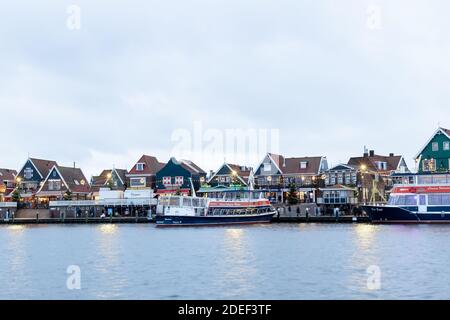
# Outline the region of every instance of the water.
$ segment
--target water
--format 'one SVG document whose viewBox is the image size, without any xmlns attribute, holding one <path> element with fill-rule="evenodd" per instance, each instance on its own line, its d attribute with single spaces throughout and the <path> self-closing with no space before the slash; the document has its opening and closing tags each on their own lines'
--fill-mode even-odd
<svg viewBox="0 0 450 320">
<path fill-rule="evenodd" d="M 0 226 L 0 299 L 431 299 L 450 298 L 450 251 L 447 247 L 449 238 L 450 226 L 404 225 L 379 226 L 364 224 L 276 224 L 239 227 L 157 228 L 152 225 L 131 225 L 60 225 L 38 226 Z M 69 276 L 66 272 L 69 265 L 78 265 L 81 271 L 81 290 L 68 290 L 66 283 Z M 381 272 L 379 290 L 369 290 L 367 284 L 368 277 L 367 268 L 371 266 L 378 266 Z"/>
</svg>

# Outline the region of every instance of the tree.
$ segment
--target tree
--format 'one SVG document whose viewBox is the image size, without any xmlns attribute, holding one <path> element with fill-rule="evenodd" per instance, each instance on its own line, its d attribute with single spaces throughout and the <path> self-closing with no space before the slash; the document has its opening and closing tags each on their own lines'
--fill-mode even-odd
<svg viewBox="0 0 450 320">
<path fill-rule="evenodd" d="M 114 187 L 114 182 L 112 178 L 110 178 L 107 183 L 108 186 L 112 191 L 113 189 L 115 186 Z"/>
<path fill-rule="evenodd" d="M 69 190 L 67 190 L 64 195 L 64 200 L 68 201 L 72 200 L 72 192 Z"/>
<path fill-rule="evenodd" d="M 290 189 L 288 195 L 288 201 L 289 205 L 294 205 L 298 203 L 298 200 L 296 188 L 294 183 L 290 183 L 289 188 L 290 186 Z"/>
<path fill-rule="evenodd" d="M 20 202 L 21 198 L 20 192 L 18 188 L 17 188 L 13 191 L 12 196 L 12 201 L 15 202 Z"/>
</svg>

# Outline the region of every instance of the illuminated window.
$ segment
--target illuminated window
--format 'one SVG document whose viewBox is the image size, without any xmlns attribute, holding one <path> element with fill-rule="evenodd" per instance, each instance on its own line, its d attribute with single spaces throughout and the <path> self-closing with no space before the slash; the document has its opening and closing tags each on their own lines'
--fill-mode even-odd
<svg viewBox="0 0 450 320">
<path fill-rule="evenodd" d="M 146 185 L 146 178 L 144 177 L 140 178 L 130 178 L 130 186 L 133 187 L 145 187 Z"/>
<path fill-rule="evenodd" d="M 424 159 L 422 163 L 423 171 L 436 171 L 436 163 L 435 159 Z"/>
</svg>

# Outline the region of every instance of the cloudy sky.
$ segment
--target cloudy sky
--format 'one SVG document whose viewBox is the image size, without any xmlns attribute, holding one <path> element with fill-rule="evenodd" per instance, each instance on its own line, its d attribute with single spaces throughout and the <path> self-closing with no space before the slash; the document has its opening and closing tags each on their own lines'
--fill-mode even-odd
<svg viewBox="0 0 450 320">
<path fill-rule="evenodd" d="M 29 155 L 55 160 L 61 165 L 72 165 L 74 161 L 83 168 L 87 177 L 113 165 L 129 169 L 142 153 L 154 155 L 166 162 L 171 155 L 190 157 L 206 169 L 216 169 L 225 158 L 233 163 L 232 153 L 220 145 L 234 145 L 226 136 L 227 130 L 258 130 L 258 149 L 249 151 L 261 158 L 266 151 L 277 151 L 287 156 L 325 155 L 333 165 L 362 153 L 365 145 L 379 153 L 396 152 L 411 160 L 439 125 L 450 127 L 450 5 L 448 1 L 314 0 L 172 0 L 158 1 L 114 0 L 30 1 L 2 1 L 0 25 L 0 112 L 2 131 L 0 166 L 19 169 Z M 265 143 L 261 133 L 266 132 L 273 143 Z M 256 166 L 255 159 L 245 164 Z"/>
</svg>

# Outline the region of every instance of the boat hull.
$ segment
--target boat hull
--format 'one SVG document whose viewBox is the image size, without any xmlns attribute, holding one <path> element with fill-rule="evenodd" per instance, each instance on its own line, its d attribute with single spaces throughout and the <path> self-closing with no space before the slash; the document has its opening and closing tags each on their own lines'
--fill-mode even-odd
<svg viewBox="0 0 450 320">
<path fill-rule="evenodd" d="M 156 226 L 191 226 L 214 225 L 222 225 L 245 224 L 270 223 L 273 217 L 276 212 L 271 212 L 271 213 L 256 215 L 226 216 L 160 216 L 156 216 Z"/>
<path fill-rule="evenodd" d="M 407 207 L 385 206 L 363 206 L 362 208 L 364 212 L 368 215 L 372 223 L 450 223 L 450 212 L 418 212 L 418 207 Z"/>
</svg>

